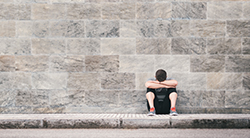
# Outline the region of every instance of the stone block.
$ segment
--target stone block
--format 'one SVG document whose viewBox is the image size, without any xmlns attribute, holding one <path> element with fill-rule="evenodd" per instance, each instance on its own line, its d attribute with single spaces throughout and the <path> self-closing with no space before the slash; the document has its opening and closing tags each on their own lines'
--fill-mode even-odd
<svg viewBox="0 0 250 138">
<path fill-rule="evenodd" d="M 102 55 L 122 55 L 135 54 L 136 44 L 135 38 L 106 38 L 102 38 L 101 41 L 101 49 Z"/>
<path fill-rule="evenodd" d="M 86 21 L 86 36 L 89 37 L 119 37 L 119 21 L 109 21 L 103 20 L 105 21 L 97 20 L 94 20 L 90 21 Z"/>
<path fill-rule="evenodd" d="M 227 72 L 250 72 L 250 56 L 228 56 L 226 59 L 226 65 L 225 63 L 226 71 Z"/>
<path fill-rule="evenodd" d="M 171 23 L 171 36 L 176 37 L 186 37 L 190 36 L 190 26 L 189 28 L 190 24 L 190 21 L 186 20 L 173 20 Z"/>
<path fill-rule="evenodd" d="M 27 119 L 23 120 L 21 119 L 19 120 L 10 119 L 6 120 L 1 120 L 0 123 L 0 128 L 3 129 L 28 129 L 41 128 L 44 126 L 41 126 L 42 122 L 42 120 L 38 119 Z"/>
<path fill-rule="evenodd" d="M 6 20 L 13 20 L 17 19 L 18 10 L 18 6 L 12 3 L 0 3 L 0 7 L 1 11 L 0 14 L 0 19 L 3 20 L 3 19 Z"/>
<path fill-rule="evenodd" d="M 201 90 L 206 89 L 206 85 L 207 81 L 206 78 L 206 74 L 204 73 L 172 73 L 171 77 L 170 75 L 169 77 L 173 78 L 178 81 L 177 91 L 178 90 Z"/>
<path fill-rule="evenodd" d="M 105 3 L 104 5 L 103 3 L 102 10 L 102 19 L 135 19 L 135 4 L 133 3 Z"/>
<path fill-rule="evenodd" d="M 137 36 L 142 37 L 170 37 L 171 35 L 170 26 L 171 28 L 171 22 L 167 20 L 146 20 L 142 21 L 137 21 Z"/>
<path fill-rule="evenodd" d="M 94 2 L 98 3 L 103 2 L 119 2 L 119 0 L 85 0 L 85 2 Z"/>
<path fill-rule="evenodd" d="M 7 72 L 0 72 L 0 89 L 3 90 L 7 90 L 12 89 L 12 88 L 14 81 L 13 82 L 14 78 L 13 75 L 11 73 Z"/>
<path fill-rule="evenodd" d="M 179 90 L 177 91 L 178 95 L 177 102 L 178 106 L 185 107 L 201 107 L 202 101 L 202 95 L 203 91 L 197 90 Z"/>
<path fill-rule="evenodd" d="M 217 107 L 217 108 L 219 107 L 224 108 L 225 106 L 225 91 L 204 91 L 202 95 L 202 107 Z"/>
<path fill-rule="evenodd" d="M 79 38 L 80 36 L 80 38 L 85 37 L 85 22 L 83 21 L 77 21 L 73 20 L 75 21 L 69 21 L 67 27 L 66 37 L 75 37 Z"/>
<path fill-rule="evenodd" d="M 190 57 L 188 56 L 155 56 L 155 68 L 157 69 L 162 68 L 166 69 L 170 71 L 177 72 L 189 72 L 190 70 Z"/>
<path fill-rule="evenodd" d="M 70 73 L 68 79 L 67 86 L 68 90 L 100 90 L 101 86 L 101 77 L 99 73 Z"/>
<path fill-rule="evenodd" d="M 105 91 L 93 90 L 89 90 L 91 91 L 86 91 L 85 95 L 85 99 L 86 105 L 90 106 L 105 107 L 117 107 L 118 103 L 118 94 L 117 92 L 112 90 L 113 91 Z"/>
<path fill-rule="evenodd" d="M 151 120 L 141 119 L 125 118 L 124 117 L 123 122 L 121 127 L 123 128 L 130 129 L 147 128 L 170 128 L 171 126 L 170 122 L 170 118 L 158 119 L 149 119 Z"/>
<path fill-rule="evenodd" d="M 145 90 L 146 92 L 146 88 L 145 84 L 148 79 L 154 77 L 154 73 L 153 72 L 151 73 L 138 72 L 140 73 L 136 73 L 136 90 Z"/>
<path fill-rule="evenodd" d="M 46 90 L 17 90 L 17 95 L 15 101 L 15 105 L 18 106 L 30 106 L 32 107 L 45 106 L 49 105 L 49 92 Z"/>
<path fill-rule="evenodd" d="M 250 54 L 250 38 L 242 38 L 242 53 L 245 54 Z"/>
<path fill-rule="evenodd" d="M 35 20 L 43 20 L 60 19 L 65 19 L 66 13 L 66 8 L 64 4 L 33 4 L 32 7 L 33 11 L 32 9 L 32 19 Z"/>
<path fill-rule="evenodd" d="M 207 50 L 209 54 L 241 54 L 241 39 L 237 38 L 208 38 L 207 41 Z"/>
<path fill-rule="evenodd" d="M 0 43 L 1 47 L 0 48 L 0 54 L 14 55 L 18 55 L 29 54 L 31 53 L 31 43 L 29 39 L 24 38 L 20 38 L 18 39 L 0 39 Z"/>
<path fill-rule="evenodd" d="M 11 72 L 15 71 L 15 57 L 10 55 L 0 55 L 0 71 L 3 72 Z"/>
<path fill-rule="evenodd" d="M 69 97 L 69 104 L 68 106 L 78 107 L 86 105 L 85 102 L 85 95 L 86 91 L 84 90 L 68 90 L 67 93 Z"/>
<path fill-rule="evenodd" d="M 66 89 L 67 81 L 68 74 L 66 73 L 35 73 L 37 74 L 33 74 L 32 77 L 33 85 L 33 89 Z"/>
<path fill-rule="evenodd" d="M 146 109 L 146 88 L 144 91 L 140 90 L 125 90 L 115 91 L 119 94 L 118 98 L 119 96 L 119 103 L 118 103 L 120 107 L 120 108 L 124 108 L 124 110 L 131 109 L 132 113 L 136 111 L 132 111 L 134 109 L 132 108 L 137 108 L 137 110 L 141 110 L 138 108 Z M 128 112 L 127 110 L 126 112 Z"/>
<path fill-rule="evenodd" d="M 52 90 L 49 92 L 50 98 L 50 106 L 55 107 L 57 107 L 66 106 L 70 104 L 69 97 L 69 95 L 66 90 Z"/>
<path fill-rule="evenodd" d="M 137 39 L 136 44 L 136 53 L 139 54 L 170 54 L 171 44 L 171 39 L 144 39 L 140 38 L 142 39 Z"/>
<path fill-rule="evenodd" d="M 67 71 L 67 67 L 66 63 L 65 59 L 66 61 L 66 57 L 62 56 L 51 56 L 49 57 L 49 61 L 50 71 L 53 72 L 63 72 Z M 83 71 L 82 69 L 81 71 Z"/>
<path fill-rule="evenodd" d="M 49 59 L 49 58 L 50 57 L 41 55 L 36 56 L 32 56 L 28 55 L 29 56 L 16 56 L 16 71 L 20 71 L 37 72 L 41 72 L 48 71 L 49 67 L 48 63 Z"/>
<path fill-rule="evenodd" d="M 32 31 L 32 27 L 33 23 L 30 21 L 18 21 L 20 22 L 16 22 L 16 35 L 19 37 L 31 37 L 33 32 Z"/>
<path fill-rule="evenodd" d="M 67 32 L 68 22 L 66 21 L 50 21 L 50 26 L 49 24 L 50 32 L 50 36 L 53 37 L 65 37 Z"/>
<path fill-rule="evenodd" d="M 85 0 L 51 0 L 52 3 L 81 3 L 85 2 Z"/>
<path fill-rule="evenodd" d="M 226 22 L 224 21 L 206 20 L 191 20 L 190 23 L 190 28 L 191 36 L 200 37 L 224 37 L 226 33 L 226 28 L 225 30 Z"/>
<path fill-rule="evenodd" d="M 177 19 L 206 19 L 207 7 L 207 3 L 203 2 L 172 2 L 172 18 Z"/>
<path fill-rule="evenodd" d="M 102 75 L 101 80 L 101 85 L 102 89 L 135 89 L 135 74 L 133 73 L 106 73 Z"/>
<path fill-rule="evenodd" d="M 15 105 L 15 98 L 17 94 L 16 95 L 16 91 L 12 90 L 1 90 L 0 93 L 0 107 L 11 107 Z"/>
<path fill-rule="evenodd" d="M 229 20 L 236 19 L 241 19 L 242 17 L 242 3 L 236 2 L 208 2 L 208 19 L 216 19 L 214 20 L 220 19 L 218 20 L 225 19 L 223 20 L 231 19 Z"/>
<path fill-rule="evenodd" d="M 249 19 L 250 17 L 250 2 L 244 2 L 243 7 L 243 17 L 247 19 Z"/>
<path fill-rule="evenodd" d="M 238 90 L 242 89 L 242 74 L 240 73 L 208 73 L 207 76 L 207 89 L 219 89 L 234 90 Z"/>
<path fill-rule="evenodd" d="M 225 96 L 225 107 L 228 108 L 249 108 L 250 104 L 250 93 L 247 91 L 226 91 Z"/>
<path fill-rule="evenodd" d="M 122 72 L 153 72 L 154 70 L 154 56 L 121 56 L 119 57 L 120 61 L 120 66 L 119 71 Z"/>
<path fill-rule="evenodd" d="M 68 39 L 67 44 L 67 54 L 82 55 L 100 55 L 100 39 Z"/>
<path fill-rule="evenodd" d="M 32 75 L 31 73 L 23 72 L 15 72 L 13 75 L 14 81 L 13 88 L 18 89 L 24 90 L 25 89 L 32 89 Z"/>
<path fill-rule="evenodd" d="M 191 72 L 224 72 L 225 70 L 225 56 L 219 55 L 214 56 L 216 55 L 212 56 L 191 56 L 190 59 L 191 64 L 190 69 L 191 67 Z"/>
<path fill-rule="evenodd" d="M 76 20 L 83 19 L 100 19 L 101 17 L 101 4 L 97 4 L 93 3 L 89 4 L 78 4 L 74 3 L 76 4 L 71 4 L 67 5 L 67 12 L 68 10 L 67 18 L 70 19 L 78 19 Z"/>
<path fill-rule="evenodd" d="M 243 88 L 246 90 L 250 90 L 250 73 L 244 73 L 243 76 Z"/>
<path fill-rule="evenodd" d="M 115 55 L 111 55 L 109 56 L 86 56 L 85 59 L 86 68 L 86 72 L 118 72 L 119 68 L 119 56 Z"/>
<path fill-rule="evenodd" d="M 196 55 L 206 54 L 206 39 L 202 38 L 173 38 L 172 41 L 171 53 L 174 54 L 191 55 L 189 54 L 194 55 L 198 54 Z"/>
<path fill-rule="evenodd" d="M 250 37 L 250 21 L 248 20 L 229 20 L 231 21 L 227 21 L 227 25 L 226 28 L 227 32 L 227 36 L 232 37 Z"/>
<path fill-rule="evenodd" d="M 136 18 L 139 19 L 155 19 L 159 18 L 164 19 L 170 19 L 171 17 L 171 3 L 137 3 L 137 11 Z"/>
<path fill-rule="evenodd" d="M 120 37 L 136 37 L 136 23 L 135 21 L 131 21 L 123 20 L 119 23 L 121 24 L 120 27 L 121 25 L 120 30 Z"/>
<path fill-rule="evenodd" d="M 67 55 L 69 56 L 65 57 L 64 62 L 65 62 L 64 66 L 65 64 L 66 71 L 71 72 L 83 72 L 85 69 L 85 57 L 81 56 Z"/>
<path fill-rule="evenodd" d="M 16 7 L 18 7 L 18 15 L 17 13 L 18 17 L 16 17 L 20 20 L 30 20 L 31 18 L 31 4 L 20 4 Z"/>
<path fill-rule="evenodd" d="M 16 35 L 16 28 L 15 30 L 16 25 L 15 21 L 0 21 L 0 37 L 15 37 Z"/>
<path fill-rule="evenodd" d="M 61 39 L 40 39 L 36 38 L 38 39 L 32 39 L 32 53 L 35 54 L 65 54 L 66 52 L 66 44 L 65 40 Z"/>
<path fill-rule="evenodd" d="M 38 37 L 48 37 L 50 32 L 49 31 L 49 22 L 47 21 L 36 21 L 34 22 L 33 23 L 32 29 L 33 33 L 33 36 Z"/>
</svg>

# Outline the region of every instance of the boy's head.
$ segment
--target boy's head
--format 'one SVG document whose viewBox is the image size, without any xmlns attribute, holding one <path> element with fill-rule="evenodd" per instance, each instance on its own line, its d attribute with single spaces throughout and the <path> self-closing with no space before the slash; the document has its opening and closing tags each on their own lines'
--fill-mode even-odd
<svg viewBox="0 0 250 138">
<path fill-rule="evenodd" d="M 161 82 L 166 80 L 167 74 L 165 70 L 161 69 L 159 69 L 158 71 L 157 69 L 155 76 L 158 81 Z"/>
</svg>

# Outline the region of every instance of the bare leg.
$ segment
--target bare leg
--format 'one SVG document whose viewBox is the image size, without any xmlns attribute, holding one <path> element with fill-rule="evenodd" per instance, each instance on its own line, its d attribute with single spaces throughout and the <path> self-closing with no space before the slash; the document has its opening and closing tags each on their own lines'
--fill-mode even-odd
<svg viewBox="0 0 250 138">
<path fill-rule="evenodd" d="M 154 107 L 154 100 L 155 96 L 153 92 L 148 92 L 146 95 L 146 97 L 148 101 L 150 108 Z"/>
<path fill-rule="evenodd" d="M 169 96 L 169 98 L 171 102 L 171 107 L 175 107 L 177 98 L 177 93 L 176 92 L 172 92 Z"/>
</svg>

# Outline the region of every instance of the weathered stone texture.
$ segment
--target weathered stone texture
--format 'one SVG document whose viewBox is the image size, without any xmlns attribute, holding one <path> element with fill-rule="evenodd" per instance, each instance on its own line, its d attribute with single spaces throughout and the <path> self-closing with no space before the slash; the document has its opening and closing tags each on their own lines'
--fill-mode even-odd
<svg viewBox="0 0 250 138">
<path fill-rule="evenodd" d="M 171 44 L 171 39 L 137 39 L 136 46 L 136 53 L 139 54 L 170 54 Z"/>
<path fill-rule="evenodd" d="M 85 94 L 86 101 L 86 105 L 90 106 L 107 107 L 111 107 L 109 108 L 115 107 L 117 106 L 118 100 L 118 95 L 117 91 L 114 90 L 110 91 L 91 90 L 89 92 L 88 90 Z"/>
<path fill-rule="evenodd" d="M 72 21 L 68 22 L 66 37 L 85 37 L 85 22 L 83 21 Z"/>
<path fill-rule="evenodd" d="M 234 20 L 230 21 L 227 21 L 227 25 L 226 27 L 227 31 L 227 35 L 230 37 L 250 37 L 250 21 L 248 20 Z"/>
<path fill-rule="evenodd" d="M 123 37 L 136 37 L 136 22 L 134 21 L 130 21 L 124 20 L 126 21 L 121 21 L 120 28 L 121 26 L 120 31 L 120 36 Z"/>
<path fill-rule="evenodd" d="M 17 92 L 16 99 L 16 103 L 15 101 L 16 106 L 30 106 L 32 107 L 45 106 L 49 105 L 49 95 L 48 91 L 44 90 L 18 90 Z"/>
<path fill-rule="evenodd" d="M 17 73 L 13 74 L 14 81 L 13 86 L 13 88 L 18 89 L 24 90 L 25 88 L 25 90 L 30 89 L 32 89 L 32 74 L 27 72 L 15 72 Z"/>
<path fill-rule="evenodd" d="M 219 2 L 209 2 L 208 5 L 208 19 L 237 19 L 241 19 L 243 14 L 242 13 L 242 3 L 236 2 L 221 2 L 217 1 Z"/>
<path fill-rule="evenodd" d="M 36 89 L 66 89 L 67 83 L 68 74 L 66 73 L 35 73 L 37 74 L 33 74 L 32 78 L 33 82 L 33 88 Z"/>
<path fill-rule="evenodd" d="M 190 63 L 191 61 L 191 72 L 224 72 L 225 70 L 225 56 L 217 55 L 215 56 L 191 56 Z"/>
<path fill-rule="evenodd" d="M 103 74 L 101 80 L 101 87 L 104 89 L 134 89 L 135 87 L 135 74 L 133 73 L 105 73 L 107 74 Z"/>
<path fill-rule="evenodd" d="M 201 107 L 202 103 L 202 97 L 203 91 L 196 91 L 198 90 L 193 91 L 189 90 L 190 91 L 186 90 L 178 90 L 178 102 L 177 100 L 178 105 L 182 105 L 182 107 Z"/>
<path fill-rule="evenodd" d="M 225 63 L 226 68 L 226 72 L 250 72 L 250 56 L 228 56 L 226 59 L 226 65 Z"/>
<path fill-rule="evenodd" d="M 207 50 L 209 54 L 241 54 L 241 40 L 237 38 L 219 38 L 209 39 L 208 37 L 207 42 L 207 49 L 209 50 Z"/>
<path fill-rule="evenodd" d="M 245 91 L 241 92 L 243 91 L 226 91 L 225 96 L 225 107 L 228 108 L 248 108 L 250 105 L 250 93 L 247 91 L 243 92 Z"/>
<path fill-rule="evenodd" d="M 66 50 L 66 42 L 64 40 L 60 39 L 32 39 L 32 53 L 35 54 L 64 54 Z"/>
<path fill-rule="evenodd" d="M 15 26 L 16 28 L 16 23 L 13 21 L 0 21 L 0 37 L 15 37 L 16 33 Z"/>
<path fill-rule="evenodd" d="M 160 69 L 158 68 L 163 68 L 169 70 L 167 71 L 182 72 L 189 72 L 190 70 L 190 57 L 188 56 L 156 56 L 155 59 L 155 68 Z"/>
<path fill-rule="evenodd" d="M 246 17 L 244 18 L 249 19 L 250 17 L 250 2 L 247 2 L 243 4 L 243 17 Z"/>
<path fill-rule="evenodd" d="M 21 22 L 16 22 L 16 33 L 18 37 L 31 37 L 33 32 L 32 30 L 33 22 L 29 21 L 19 21 Z"/>
<path fill-rule="evenodd" d="M 132 38 L 125 38 L 121 39 L 115 38 L 102 38 L 101 41 L 101 54 L 104 55 L 126 55 L 135 54 L 136 44 L 136 39 Z"/>
<path fill-rule="evenodd" d="M 3 107 L 14 106 L 15 103 L 16 91 L 12 90 L 1 90 L 0 93 L 0 98 L 1 96 L 0 101 L 0 107 Z"/>
<path fill-rule="evenodd" d="M 49 64 L 48 60 L 49 62 L 49 57 L 47 56 L 17 56 L 16 59 L 16 71 L 20 71 L 37 72 L 44 72 L 48 71 L 49 67 L 48 62 Z"/>
<path fill-rule="evenodd" d="M 202 107 L 217 107 L 217 108 L 219 107 L 224 108 L 225 106 L 225 91 L 205 91 L 207 92 L 203 92 L 202 101 Z"/>
<path fill-rule="evenodd" d="M 86 56 L 85 65 L 86 63 L 86 72 L 118 72 L 119 66 L 119 59 L 118 59 L 119 57 L 115 55 L 110 55 L 112 56 Z"/>
<path fill-rule="evenodd" d="M 171 53 L 174 54 L 183 54 L 181 55 L 195 54 L 199 55 L 202 54 L 206 54 L 206 39 L 202 38 L 173 38 L 172 41 Z"/>
<path fill-rule="evenodd" d="M 171 32 L 170 28 L 171 26 L 171 22 L 166 20 L 145 20 L 143 21 L 137 21 L 137 36 L 142 37 L 169 37 L 171 36 Z"/>
<path fill-rule="evenodd" d="M 190 22 L 190 26 L 191 36 L 200 37 L 224 37 L 226 33 L 226 29 L 225 28 L 226 24 L 225 21 L 208 20 L 193 20 Z"/>
<path fill-rule="evenodd" d="M 14 80 L 13 82 L 14 78 L 12 74 L 8 72 L 0 72 L 0 89 L 2 90 L 6 90 L 13 89 L 13 87 L 12 87 L 14 82 Z"/>
<path fill-rule="evenodd" d="M 243 78 L 243 88 L 246 90 L 250 90 L 250 73 L 244 73 Z"/>
<path fill-rule="evenodd" d="M 190 24 L 190 21 L 186 20 L 172 20 L 171 25 L 171 36 L 176 37 L 186 37 L 190 36 L 190 26 L 189 28 Z"/>
<path fill-rule="evenodd" d="M 86 21 L 86 36 L 89 37 L 119 37 L 119 22 L 117 21 L 109 21 L 103 20 L 105 21 L 97 20 L 93 20 L 91 21 Z"/>
<path fill-rule="evenodd" d="M 33 11 L 32 9 L 32 16 L 33 14 L 32 18 L 36 20 L 43 20 L 60 19 L 65 19 L 66 13 L 66 9 L 64 4 L 33 4 L 32 7 Z"/>
<path fill-rule="evenodd" d="M 119 71 L 122 72 L 152 72 L 154 68 L 154 57 L 152 56 L 120 56 L 120 66 Z"/>
<path fill-rule="evenodd" d="M 105 19 L 135 19 L 135 3 L 121 3 L 123 4 L 117 3 L 107 3 L 102 6 L 102 18 Z"/>
<path fill-rule="evenodd" d="M 38 37 L 48 37 L 49 35 L 49 22 L 47 21 L 35 21 L 37 22 L 33 22 L 32 30 L 33 32 L 33 36 Z"/>
<path fill-rule="evenodd" d="M 158 19 L 156 18 L 169 19 L 171 16 L 171 3 L 137 3 L 137 11 L 136 18 L 139 19 Z"/>
<path fill-rule="evenodd" d="M 30 54 L 31 52 L 31 43 L 29 39 L 21 38 L 19 39 L 0 39 L 0 46 L 1 44 L 0 50 L 0 54 L 13 55 L 23 55 Z"/>
<path fill-rule="evenodd" d="M 250 38 L 243 38 L 242 43 L 242 48 L 243 46 L 242 53 L 243 54 L 250 54 Z"/>
<path fill-rule="evenodd" d="M 206 17 L 207 7 L 207 3 L 201 2 L 192 3 L 188 2 L 173 2 L 172 5 L 172 18 L 177 19 L 204 19 L 208 18 Z"/>
<path fill-rule="evenodd" d="M 210 73 L 208 74 L 207 75 L 207 89 L 219 89 L 234 90 L 238 90 L 242 89 L 242 74 L 240 73 Z"/>
<path fill-rule="evenodd" d="M 99 90 L 101 87 L 101 75 L 98 73 L 70 73 L 68 76 L 67 88 L 70 90 Z"/>
<path fill-rule="evenodd" d="M 2 55 L 4 56 L 0 56 L 0 71 L 3 72 L 8 72 L 15 71 L 15 57 L 14 56 Z"/>
<path fill-rule="evenodd" d="M 67 46 L 67 54 L 82 55 L 99 55 L 100 53 L 100 40 L 98 39 L 68 39 Z"/>
<path fill-rule="evenodd" d="M 67 18 L 70 19 L 77 19 L 75 20 L 82 19 L 100 19 L 101 17 L 101 5 L 99 4 L 70 4 L 68 5 L 67 6 L 67 12 L 68 10 Z"/>
</svg>

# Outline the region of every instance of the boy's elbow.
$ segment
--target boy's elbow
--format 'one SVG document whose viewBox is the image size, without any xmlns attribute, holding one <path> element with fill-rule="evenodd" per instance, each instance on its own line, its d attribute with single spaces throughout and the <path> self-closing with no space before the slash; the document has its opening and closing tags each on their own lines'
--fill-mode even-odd
<svg viewBox="0 0 250 138">
<path fill-rule="evenodd" d="M 174 84 L 176 86 L 179 84 L 177 83 L 179 82 L 175 81 Z"/>
<path fill-rule="evenodd" d="M 150 83 L 146 82 L 145 85 L 146 88 L 149 88 L 150 87 Z"/>
</svg>

